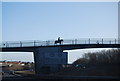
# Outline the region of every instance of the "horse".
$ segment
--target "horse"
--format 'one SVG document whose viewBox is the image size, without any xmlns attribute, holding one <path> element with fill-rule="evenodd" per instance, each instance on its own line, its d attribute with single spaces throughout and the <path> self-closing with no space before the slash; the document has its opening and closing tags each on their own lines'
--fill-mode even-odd
<svg viewBox="0 0 120 81">
<path fill-rule="evenodd" d="M 61 44 L 63 41 L 63 39 L 59 40 L 55 40 L 54 44 L 58 44 L 57 43 Z"/>
</svg>

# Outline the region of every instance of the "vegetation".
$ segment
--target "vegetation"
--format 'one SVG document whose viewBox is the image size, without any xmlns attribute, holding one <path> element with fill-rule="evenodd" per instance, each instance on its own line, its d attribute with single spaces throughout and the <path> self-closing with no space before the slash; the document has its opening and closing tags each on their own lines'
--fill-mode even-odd
<svg viewBox="0 0 120 81">
<path fill-rule="evenodd" d="M 120 74 L 119 71 L 120 66 L 119 68 L 120 58 L 119 60 L 120 54 L 120 49 L 113 49 L 109 50 L 105 50 L 97 52 L 89 53 L 85 53 L 82 57 L 82 58 L 77 59 L 74 63 L 73 61 L 72 67 L 67 67 L 63 69 L 63 70 L 56 74 L 62 75 L 66 75 L 81 76 L 108 76 L 119 77 Z M 84 68 L 76 67 L 76 65 L 82 65 L 86 67 Z"/>
<path fill-rule="evenodd" d="M 104 50 L 99 52 L 89 53 L 85 53 L 82 57 L 82 58 L 77 59 L 73 64 L 73 65 L 80 64 L 89 65 L 87 66 L 92 65 L 100 65 L 107 64 L 116 65 L 117 63 L 117 66 L 120 62 L 120 58 L 119 60 L 120 54 L 120 49 L 114 49 L 110 50 Z"/>
</svg>

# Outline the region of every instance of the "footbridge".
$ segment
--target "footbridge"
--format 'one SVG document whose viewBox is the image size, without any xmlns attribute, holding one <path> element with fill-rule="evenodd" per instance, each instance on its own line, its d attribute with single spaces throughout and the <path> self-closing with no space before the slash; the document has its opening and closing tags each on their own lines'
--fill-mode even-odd
<svg viewBox="0 0 120 81">
<path fill-rule="evenodd" d="M 67 64 L 67 52 L 62 52 L 65 50 L 83 49 L 90 48 L 120 48 L 120 40 L 116 39 L 80 39 L 66 40 L 62 39 L 63 41 L 59 43 L 60 42 L 56 43 L 55 44 L 55 40 L 39 41 L 20 41 L 4 42 L 0 43 L 0 47 L 2 50 L 2 52 L 33 52 L 34 56 L 35 66 L 35 70 L 36 74 L 43 74 L 49 72 L 54 72 L 59 70 L 60 65 L 65 64 Z"/>
</svg>

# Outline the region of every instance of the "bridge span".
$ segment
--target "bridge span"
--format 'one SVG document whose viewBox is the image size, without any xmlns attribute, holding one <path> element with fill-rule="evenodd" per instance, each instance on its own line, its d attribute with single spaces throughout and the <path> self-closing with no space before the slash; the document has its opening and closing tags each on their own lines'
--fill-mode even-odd
<svg viewBox="0 0 120 81">
<path fill-rule="evenodd" d="M 65 40 L 60 44 L 55 44 L 55 40 L 39 41 L 34 41 L 36 40 L 32 41 L 14 41 L 4 42 L 0 43 L 0 48 L 2 48 L 2 51 L 20 51 L 33 52 L 34 50 L 34 49 L 38 48 L 42 48 L 55 47 L 59 47 L 63 50 L 67 50 L 78 49 L 93 48 L 118 48 L 120 46 L 119 44 L 120 40 L 116 39 L 75 39 L 71 40 Z"/>
<path fill-rule="evenodd" d="M 61 43 L 56 44 L 54 43 L 55 41 L 51 40 L 53 41 L 47 40 L 49 41 L 27 41 L 23 42 L 25 41 L 11 42 L 4 42 L 0 43 L 0 48 L 2 48 L 2 52 L 33 52 L 34 56 L 35 66 L 35 70 L 36 74 L 43 74 L 47 72 L 44 71 L 42 71 L 47 69 L 48 72 L 48 69 L 52 72 L 58 71 L 58 68 L 63 64 L 67 64 L 67 52 L 62 52 L 65 50 L 81 49 L 92 48 L 120 48 L 119 40 L 115 39 L 108 40 L 104 39 L 95 39 L 97 40 L 88 39 L 85 40 L 81 39 L 79 40 L 77 39 L 73 40 L 62 40 L 64 41 L 60 44 Z"/>
<path fill-rule="evenodd" d="M 2 48 L 2 52 L 33 52 L 38 48 L 52 48 L 50 47 L 55 48 L 56 48 L 56 47 L 61 49 L 62 50 L 68 50 L 81 49 L 94 48 L 120 48 L 120 44 L 69 44 L 65 45 L 57 45 L 43 46 L 36 46 L 22 47 L 10 47 Z"/>
</svg>

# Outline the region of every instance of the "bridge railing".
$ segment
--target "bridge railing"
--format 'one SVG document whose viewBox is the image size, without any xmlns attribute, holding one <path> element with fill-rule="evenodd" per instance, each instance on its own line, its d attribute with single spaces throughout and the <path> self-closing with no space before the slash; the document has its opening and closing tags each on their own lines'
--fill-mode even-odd
<svg viewBox="0 0 120 81">
<path fill-rule="evenodd" d="M 0 47 L 4 48 L 7 47 L 19 47 L 34 46 L 45 46 L 56 45 L 60 45 L 59 43 L 57 44 L 55 44 L 55 40 L 48 40 L 46 41 L 22 41 L 8 42 L 4 42 L 0 43 Z M 71 40 L 63 40 L 63 43 L 62 41 L 61 45 L 73 44 L 118 44 L 120 41 L 120 40 L 116 39 L 75 39 Z"/>
</svg>

